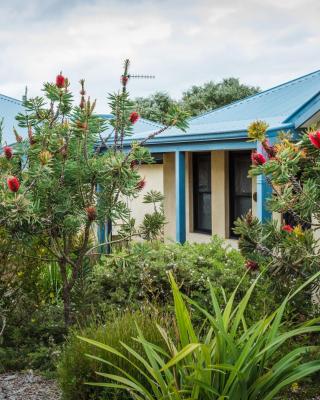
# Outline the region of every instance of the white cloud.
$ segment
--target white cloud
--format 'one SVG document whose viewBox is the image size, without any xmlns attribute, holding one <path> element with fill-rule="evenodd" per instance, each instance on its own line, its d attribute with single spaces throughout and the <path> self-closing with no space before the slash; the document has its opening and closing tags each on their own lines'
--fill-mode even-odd
<svg viewBox="0 0 320 400">
<path fill-rule="evenodd" d="M 130 92 L 135 96 L 148 94 L 156 90 L 165 90 L 176 96 L 192 85 L 229 76 L 240 77 L 244 82 L 265 88 L 311 71 L 320 68 L 320 55 L 318 51 L 320 40 L 317 17 L 320 13 L 320 3 L 316 0 L 285 0 L 280 2 L 275 0 L 227 0 L 223 2 L 215 0 L 170 0 L 157 1 L 153 0 L 67 1 L 16 0 L 2 7 L 0 18 L 0 92 L 11 96 L 20 97 L 27 83 L 31 94 L 40 94 L 40 82 L 54 79 L 55 75 L 61 70 L 70 77 L 76 91 L 78 79 L 85 77 L 91 97 L 98 98 L 98 111 L 106 111 L 106 93 L 118 89 L 123 59 L 129 57 L 132 62 L 132 72 L 157 75 L 155 80 L 135 80 L 130 83 Z"/>
</svg>

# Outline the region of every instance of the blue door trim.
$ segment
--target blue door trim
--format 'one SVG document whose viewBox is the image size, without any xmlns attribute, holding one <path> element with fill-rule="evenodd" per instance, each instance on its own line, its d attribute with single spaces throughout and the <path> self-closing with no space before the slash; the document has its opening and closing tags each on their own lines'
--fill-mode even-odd
<svg viewBox="0 0 320 400">
<path fill-rule="evenodd" d="M 185 181 L 185 152 L 176 151 L 175 154 L 175 172 L 176 194 L 176 241 L 183 244 L 186 240 L 186 204 Z"/>
</svg>

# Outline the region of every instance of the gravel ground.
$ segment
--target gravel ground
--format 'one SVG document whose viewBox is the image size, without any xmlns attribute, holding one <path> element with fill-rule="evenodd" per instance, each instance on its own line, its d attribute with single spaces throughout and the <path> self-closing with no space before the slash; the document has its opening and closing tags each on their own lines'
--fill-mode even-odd
<svg viewBox="0 0 320 400">
<path fill-rule="evenodd" d="M 53 380 L 47 380 L 42 377 L 29 372 L 24 374 L 14 373 L 0 374 L 0 400 L 60 400 L 61 398 L 60 392 L 56 384 Z"/>
<path fill-rule="evenodd" d="M 23 373 L 14 373 L 0 374 L 0 400 L 61 400 L 61 395 L 58 387 L 55 381 L 45 379 L 41 376 L 35 375 L 31 372 L 22 374 Z M 320 396 L 318 396 L 308 400 L 320 400 Z"/>
</svg>

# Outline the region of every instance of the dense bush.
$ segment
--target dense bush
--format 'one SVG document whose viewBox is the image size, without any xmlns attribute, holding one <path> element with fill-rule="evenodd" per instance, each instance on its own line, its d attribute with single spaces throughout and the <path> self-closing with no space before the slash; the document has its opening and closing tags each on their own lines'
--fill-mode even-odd
<svg viewBox="0 0 320 400">
<path fill-rule="evenodd" d="M 155 321 L 168 326 L 166 317 L 150 312 L 150 310 L 145 310 L 134 314 L 128 313 L 109 319 L 104 325 L 97 321 L 93 321 L 87 327 L 83 328 L 73 329 L 68 338 L 58 365 L 58 379 L 63 392 L 63 400 L 91 400 L 115 398 L 119 400 L 128 397 L 122 393 L 110 391 L 110 389 L 103 390 L 95 388 L 91 386 L 84 385 L 84 381 L 97 382 L 101 379 L 95 372 L 109 372 L 114 371 L 114 369 L 93 359 L 89 359 L 84 355 L 89 352 L 97 357 L 105 357 L 105 352 L 99 348 L 93 353 L 90 345 L 77 339 L 77 335 L 89 337 L 120 350 L 121 346 L 120 341 L 127 343 L 140 354 L 144 353 L 141 345 L 132 339 L 136 334 L 136 324 L 143 329 L 146 339 L 151 341 L 156 344 L 163 345 L 163 341 L 160 334 L 154 327 Z M 112 355 L 107 360 L 114 363 L 118 366 L 131 372 L 140 381 L 144 382 L 143 376 L 132 367 L 129 362 Z M 128 353 L 125 353 L 131 361 L 135 358 Z"/>
<path fill-rule="evenodd" d="M 209 305 L 209 297 L 208 278 L 218 290 L 221 299 L 224 293 L 220 290 L 221 285 L 227 294 L 232 292 L 238 284 L 246 269 L 244 259 L 237 250 L 225 246 L 222 240 L 214 236 L 209 244 L 189 243 L 181 244 L 145 243 L 133 243 L 130 247 L 105 258 L 95 267 L 93 285 L 95 289 L 95 294 L 105 307 L 118 310 L 131 309 L 138 309 L 145 304 L 156 304 L 160 306 L 166 305 L 171 300 L 171 293 L 167 272 L 172 271 L 183 293 L 191 297 L 203 305 Z M 251 304 L 251 309 L 254 314 L 257 309 L 260 315 L 273 307 L 272 299 L 268 296 L 269 280 L 261 280 L 258 285 L 259 289 L 257 293 L 253 298 Z M 240 299 L 248 288 L 255 274 L 251 272 L 244 277 L 243 282 L 237 295 Z"/>
</svg>

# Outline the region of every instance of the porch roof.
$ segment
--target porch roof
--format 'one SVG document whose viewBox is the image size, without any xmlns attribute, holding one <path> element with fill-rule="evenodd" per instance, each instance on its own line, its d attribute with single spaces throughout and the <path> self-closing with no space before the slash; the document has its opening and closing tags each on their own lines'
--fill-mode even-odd
<svg viewBox="0 0 320 400">
<path fill-rule="evenodd" d="M 175 128 L 171 128 L 151 140 L 147 144 L 154 148 L 158 145 L 162 146 L 166 143 L 171 144 L 188 143 L 204 141 L 247 139 L 247 126 L 254 120 L 265 120 L 269 125 L 269 134 L 279 130 L 294 130 L 302 126 L 306 121 L 311 119 L 320 112 L 320 70 L 303 76 L 257 94 L 235 102 L 223 107 L 205 113 L 189 120 L 189 127 L 185 133 Z M 137 122 L 133 135 L 125 140 L 125 145 L 129 146 L 133 140 L 138 141 L 147 137 L 156 130 L 156 125 L 153 130 L 141 129 Z M 142 125 L 146 128 L 146 120 L 140 120 Z"/>
</svg>

